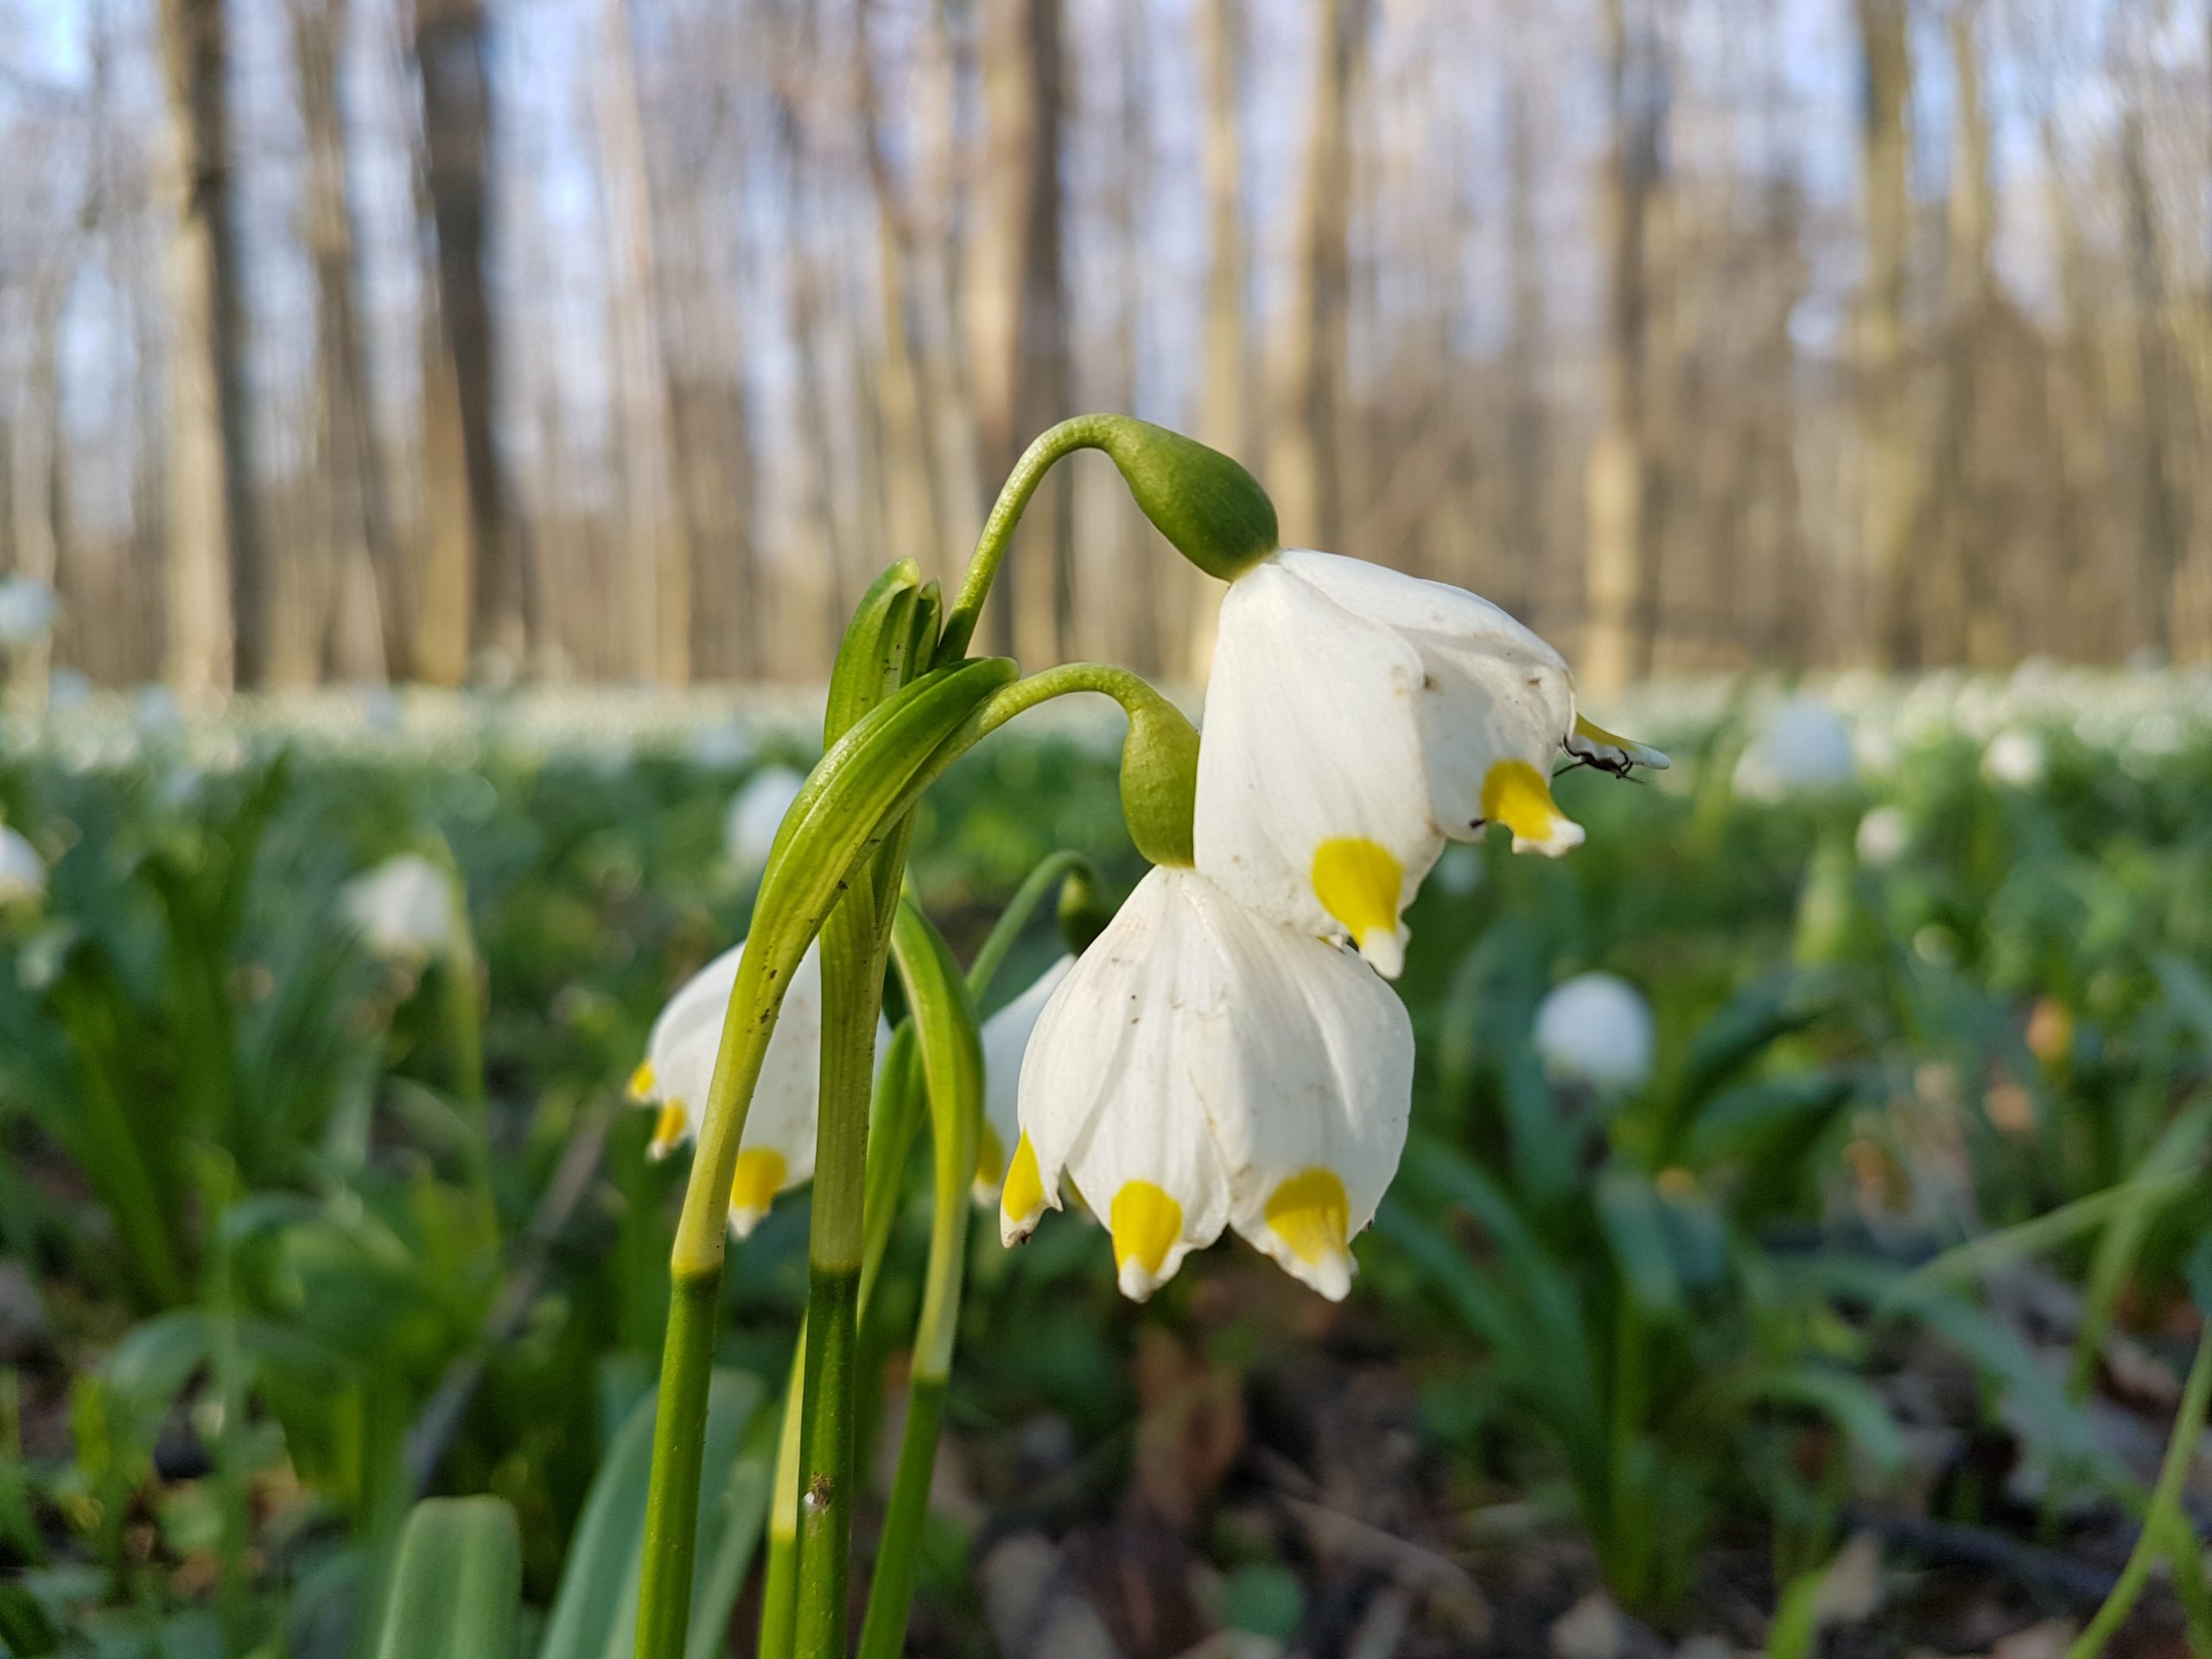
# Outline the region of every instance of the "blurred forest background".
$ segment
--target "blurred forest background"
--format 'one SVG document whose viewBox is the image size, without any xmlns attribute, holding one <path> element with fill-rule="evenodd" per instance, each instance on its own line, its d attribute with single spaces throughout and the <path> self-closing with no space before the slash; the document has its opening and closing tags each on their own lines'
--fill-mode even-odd
<svg viewBox="0 0 2212 1659">
<path fill-rule="evenodd" d="M 2212 632 L 2212 9 L 2191 0 L 0 0 L 0 565 L 60 594 L 59 627 L 11 665 L 207 693 L 346 679 L 692 681 L 819 677 L 850 600 L 890 556 L 952 571 L 1021 442 L 1065 413 L 1117 407 L 1193 431 L 1252 463 L 1282 507 L 1286 535 L 1476 588 L 1560 640 L 1592 683 L 1759 664 L 2002 664 L 2024 657 L 2204 658 Z M 1039 500 L 990 643 L 1030 664 L 1099 656 L 1174 677 L 1204 671 L 1210 589 L 1150 536 L 1102 462 Z"/>
</svg>

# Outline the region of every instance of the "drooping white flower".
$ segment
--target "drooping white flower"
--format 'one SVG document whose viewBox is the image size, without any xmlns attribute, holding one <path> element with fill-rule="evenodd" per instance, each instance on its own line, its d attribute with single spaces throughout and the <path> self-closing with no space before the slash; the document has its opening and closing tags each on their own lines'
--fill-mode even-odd
<svg viewBox="0 0 2212 1659">
<path fill-rule="evenodd" d="M 724 821 L 724 851 L 728 863 L 747 878 L 759 874 L 766 865 L 775 836 L 804 782 L 804 775 L 786 766 L 772 765 L 756 771 L 732 797 Z"/>
<path fill-rule="evenodd" d="M 1022 1062 L 1034 1029 L 1049 999 L 1076 962 L 1074 957 L 1064 955 L 1050 964 L 1031 986 L 983 1021 L 981 1036 L 984 1068 L 984 1114 L 979 1138 L 977 1169 L 973 1189 L 976 1203 L 987 1206 L 996 1203 L 1007 1171 L 1010 1149 L 1020 1139 L 1018 1099 Z"/>
<path fill-rule="evenodd" d="M 1801 696 L 1783 703 L 1773 711 L 1739 758 L 1733 779 L 1738 793 L 1763 801 L 1777 801 L 1793 793 L 1847 786 L 1856 778 L 1856 765 L 1851 733 L 1840 718 L 1822 702 Z"/>
<path fill-rule="evenodd" d="M 1606 1093 L 1633 1091 L 1649 1080 L 1653 1066 L 1655 1033 L 1650 1007 L 1638 990 L 1614 975 L 1592 971 L 1574 976 L 1553 988 L 1538 1005 L 1533 1040 L 1548 1076 L 1558 1081 L 1579 1083 Z"/>
<path fill-rule="evenodd" d="M 1510 827 L 1515 849 L 1559 855 L 1581 842 L 1583 830 L 1557 809 L 1548 782 L 1563 753 L 1616 772 L 1667 764 L 1658 752 L 1614 736 L 1578 717 L 1570 674 L 1556 651 L 1498 607 L 1467 592 L 1339 556 L 1291 550 L 1260 561 L 1235 579 L 1224 601 L 1206 704 L 1195 816 L 1196 866 L 1237 900 L 1306 933 L 1350 938 L 1380 972 L 1396 975 L 1407 932 L 1399 919 L 1448 839 L 1477 840 L 1491 822 Z"/>
<path fill-rule="evenodd" d="M 1861 819 L 1856 832 L 1855 845 L 1859 861 L 1867 867 L 1878 868 L 1895 864 L 1910 845 L 1912 830 L 1910 818 L 1902 808 L 1891 803 L 1872 808 Z"/>
<path fill-rule="evenodd" d="M 417 965 L 453 948 L 460 938 L 457 895 L 450 875 L 434 861 L 415 853 L 392 856 L 349 885 L 345 894 L 345 910 L 372 952 L 388 962 Z"/>
<path fill-rule="evenodd" d="M 1982 772 L 1990 780 L 2020 789 L 2031 789 L 2041 783 L 2048 768 L 2047 753 L 2043 741 L 2036 733 L 2015 728 L 2002 731 L 1991 740 L 1983 753 Z"/>
<path fill-rule="evenodd" d="M 753 1231 L 779 1192 L 805 1183 L 813 1173 L 817 1126 L 823 1001 L 819 944 L 810 946 L 798 963 L 770 1037 L 745 1123 L 728 1200 L 728 1228 L 741 1239 Z M 645 1057 L 633 1073 L 627 1090 L 633 1103 L 657 1109 L 648 1154 L 661 1159 L 693 1139 L 706 1106 L 728 1006 L 745 948 L 743 942 L 710 961 L 677 991 L 651 1027 Z M 889 1035 L 879 1020 L 878 1054 Z"/>
<path fill-rule="evenodd" d="M 1020 1138 L 1001 1194 L 1001 1235 L 1009 1244 L 1029 1235 L 1046 1207 L 1061 1207 L 1063 1179 L 1108 1222 L 1122 1291 L 1141 1301 L 1175 1273 L 1184 1256 L 1232 1228 L 1306 1283 L 1334 1300 L 1346 1294 L 1354 1268 L 1349 1241 L 1368 1224 L 1398 1165 L 1409 1113 L 1414 1039 L 1397 997 L 1346 948 L 1282 926 L 1242 906 L 1195 869 L 1154 868 L 1052 994 L 1029 1042 L 1020 1079 Z"/>
<path fill-rule="evenodd" d="M 44 861 L 27 837 L 12 828 L 0 824 L 0 906 L 34 903 L 42 899 L 48 889 L 48 870 Z"/>
<path fill-rule="evenodd" d="M 0 648 L 13 650 L 35 645 L 49 636 L 60 609 L 59 601 L 50 586 L 34 578 L 13 575 L 0 579 Z"/>
</svg>

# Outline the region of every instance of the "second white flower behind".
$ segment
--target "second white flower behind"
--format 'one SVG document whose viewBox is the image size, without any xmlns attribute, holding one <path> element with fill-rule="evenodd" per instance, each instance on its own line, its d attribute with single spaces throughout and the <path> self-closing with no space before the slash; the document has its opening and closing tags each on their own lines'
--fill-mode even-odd
<svg viewBox="0 0 2212 1659">
<path fill-rule="evenodd" d="M 817 1130 L 822 1017 L 822 975 L 818 944 L 809 948 L 794 972 L 767 1047 L 747 1118 L 728 1199 L 729 1230 L 741 1238 L 751 1233 L 780 1192 L 807 1182 L 813 1173 Z M 693 1139 L 706 1105 L 728 1005 L 745 948 L 742 943 L 713 959 L 677 991 L 651 1028 L 645 1057 L 630 1080 L 631 1099 L 658 1109 L 648 1152 L 663 1158 Z M 888 1036 L 879 1020 L 878 1053 Z"/>
<path fill-rule="evenodd" d="M 1020 1139 L 1001 1193 L 1001 1234 L 1009 1244 L 1028 1236 L 1046 1207 L 1061 1208 L 1063 1179 L 1108 1222 L 1121 1289 L 1140 1301 L 1174 1274 L 1185 1255 L 1232 1228 L 1309 1286 L 1334 1300 L 1346 1294 L 1354 1268 L 1349 1241 L 1367 1225 L 1395 1171 L 1407 1135 L 1414 1053 L 1411 1026 L 1400 1000 L 1346 948 L 1283 927 L 1242 906 L 1195 870 L 1160 867 L 1150 873 L 1052 995 L 1030 1039 L 1020 1076 Z"/>
</svg>

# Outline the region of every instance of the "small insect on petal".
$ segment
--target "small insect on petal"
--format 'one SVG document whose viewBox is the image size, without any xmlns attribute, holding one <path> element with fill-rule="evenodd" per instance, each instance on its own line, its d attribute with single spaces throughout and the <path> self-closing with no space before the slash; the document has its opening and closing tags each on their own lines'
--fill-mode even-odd
<svg viewBox="0 0 2212 1659">
<path fill-rule="evenodd" d="M 1358 950 L 1384 977 L 1395 977 L 1403 964 L 1403 939 L 1397 923 L 1404 868 L 1390 851 L 1370 838 L 1341 837 L 1323 841 L 1316 849 L 1310 879 L 1321 907 L 1347 929 Z"/>
<path fill-rule="evenodd" d="M 1161 1281 L 1167 1259 L 1182 1231 L 1182 1208 L 1177 1200 L 1157 1185 L 1144 1180 L 1132 1180 L 1122 1185 L 1111 1203 L 1109 1225 L 1120 1285 L 1123 1294 L 1137 1302 L 1147 1300 Z"/>
<path fill-rule="evenodd" d="M 1026 1132 L 1020 1138 L 1006 1173 L 1001 1197 L 1002 1236 L 1008 1244 L 1026 1237 L 1034 1227 L 1045 1206 L 1046 1198 L 1035 1151 Z"/>
<path fill-rule="evenodd" d="M 1268 1200 L 1264 1213 L 1268 1224 L 1289 1255 L 1282 1264 L 1313 1288 L 1332 1300 L 1341 1300 L 1348 1291 L 1353 1268 L 1348 1246 L 1350 1206 L 1344 1182 L 1332 1169 L 1313 1166 L 1283 1181 Z"/>
<path fill-rule="evenodd" d="M 1482 814 L 1486 821 L 1505 823 L 1512 832 L 1515 852 L 1535 851 L 1557 857 L 1584 840 L 1583 829 L 1559 810 L 1543 775 L 1527 761 L 1516 759 L 1495 762 L 1485 776 L 1482 794 Z"/>
<path fill-rule="evenodd" d="M 783 1154 L 772 1147 L 752 1147 L 739 1154 L 732 1181 L 728 1221 L 732 1235 L 741 1239 L 747 1237 L 766 1214 L 783 1184 L 788 1166 Z"/>
<path fill-rule="evenodd" d="M 656 1116 L 652 1134 L 647 1147 L 648 1156 L 656 1161 L 666 1157 L 687 1139 L 690 1126 L 687 1108 L 680 1100 L 664 1103 Z"/>
<path fill-rule="evenodd" d="M 1624 773 L 1631 766 L 1643 766 L 1650 770 L 1667 770 L 1670 763 L 1667 754 L 1651 747 L 1611 733 L 1578 714 L 1565 745 L 1569 753 L 1592 764 Z"/>
</svg>

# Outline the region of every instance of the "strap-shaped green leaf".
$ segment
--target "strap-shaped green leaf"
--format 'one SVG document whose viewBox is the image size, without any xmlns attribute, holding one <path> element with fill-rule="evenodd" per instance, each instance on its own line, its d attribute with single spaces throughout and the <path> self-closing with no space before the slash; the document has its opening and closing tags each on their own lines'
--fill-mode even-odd
<svg viewBox="0 0 2212 1659">
<path fill-rule="evenodd" d="M 632 1649 L 639 1590 L 655 1403 L 651 1395 L 636 1403 L 595 1474 L 568 1555 L 537 1659 L 626 1659 Z M 774 1422 L 759 1410 L 764 1391 L 759 1379 L 740 1370 L 720 1369 L 709 1385 L 697 1535 L 699 1568 L 693 1586 L 690 1644 L 694 1653 L 718 1653 L 765 1516 Z"/>
<path fill-rule="evenodd" d="M 830 676 L 824 715 L 824 743 L 832 745 L 881 700 L 887 690 L 905 683 L 912 639 L 912 626 L 920 578 L 918 567 L 908 557 L 887 567 L 862 596 L 845 631 Z"/>
<path fill-rule="evenodd" d="M 411 1510 L 401 1537 L 378 1649 L 378 1659 L 518 1659 L 522 1565 L 518 1529 L 512 1507 L 501 1498 L 477 1497 L 424 1499 Z"/>
</svg>

